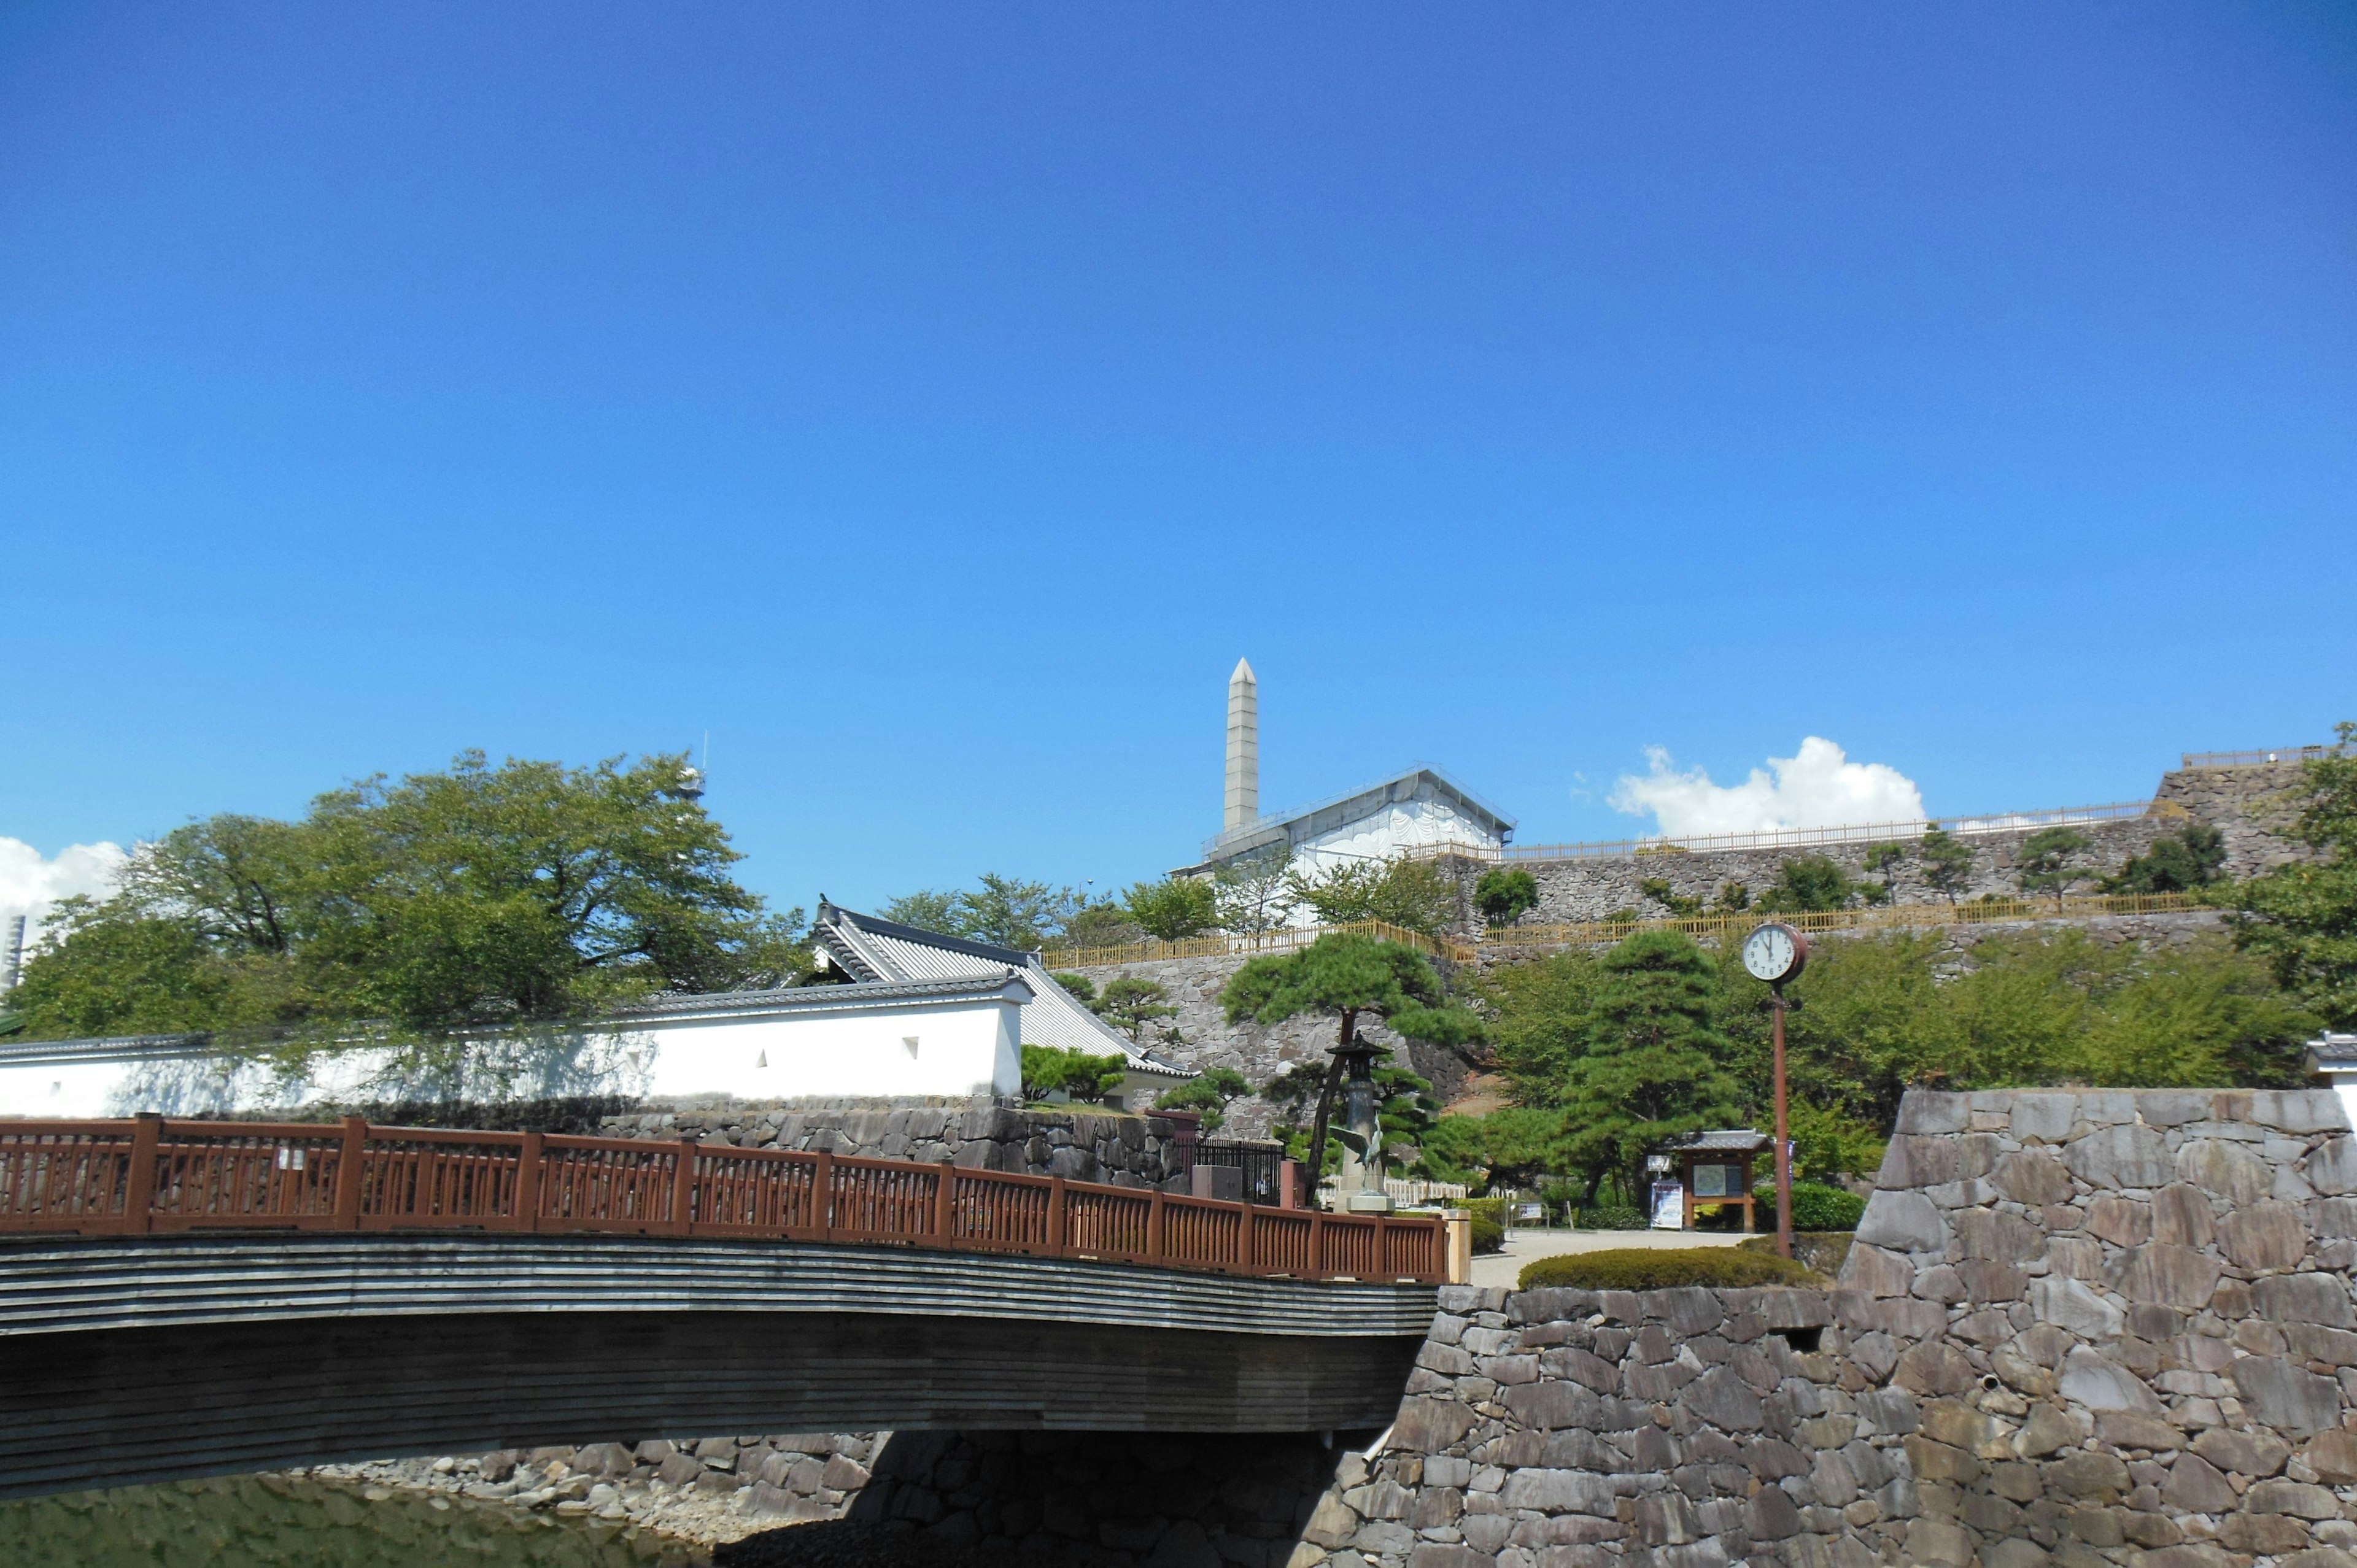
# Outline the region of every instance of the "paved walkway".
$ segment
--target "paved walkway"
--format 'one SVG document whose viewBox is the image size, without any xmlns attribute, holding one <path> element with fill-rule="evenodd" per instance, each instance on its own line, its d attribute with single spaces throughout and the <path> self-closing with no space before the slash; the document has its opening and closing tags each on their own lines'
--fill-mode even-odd
<svg viewBox="0 0 2357 1568">
<path fill-rule="evenodd" d="M 1745 1239 L 1745 1232 L 1657 1230 L 1518 1230 L 1509 1231 L 1501 1254 L 1477 1255 L 1472 1261 L 1472 1284 L 1486 1287 L 1514 1285 L 1522 1267 L 1535 1259 L 1560 1254 L 1631 1248 L 1682 1248 L 1731 1245 Z"/>
</svg>

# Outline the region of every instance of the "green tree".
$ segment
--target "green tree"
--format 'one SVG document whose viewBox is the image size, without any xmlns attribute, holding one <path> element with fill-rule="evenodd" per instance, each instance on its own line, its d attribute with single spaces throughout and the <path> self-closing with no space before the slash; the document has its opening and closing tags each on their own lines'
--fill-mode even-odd
<svg viewBox="0 0 2357 1568">
<path fill-rule="evenodd" d="M 1170 876 L 1155 883 L 1133 884 L 1124 900 L 1130 919 L 1149 935 L 1166 940 L 1181 940 L 1212 929 L 1219 918 L 1218 891 L 1213 882 L 1200 876 Z"/>
<path fill-rule="evenodd" d="M 1297 900 L 1290 847 L 1280 845 L 1240 857 L 1218 867 L 1212 875 L 1218 928 L 1238 935 L 1264 934 L 1288 926 Z"/>
<path fill-rule="evenodd" d="M 1232 1025 L 1250 1020 L 1271 1026 L 1305 1013 L 1330 1014 L 1337 1021 L 1337 1039 L 1318 1094 L 1308 1155 L 1313 1169 L 1321 1169 L 1332 1102 L 1362 1019 L 1379 1019 L 1402 1037 L 1455 1047 L 1480 1038 L 1480 1019 L 1448 1002 L 1437 974 L 1423 955 L 1402 944 L 1335 932 L 1292 954 L 1252 959 L 1238 971 L 1222 992 L 1222 1006 Z"/>
<path fill-rule="evenodd" d="M 1476 883 L 1474 904 L 1491 925 L 1509 927 L 1518 924 L 1523 915 L 1537 908 L 1541 898 L 1534 874 L 1524 868 L 1501 868 L 1485 871 Z"/>
<path fill-rule="evenodd" d="M 1134 1041 L 1140 1041 L 1147 1024 L 1177 1017 L 1177 1008 L 1171 1004 L 1167 990 L 1157 982 L 1124 974 L 1109 981 L 1091 1009 Z"/>
<path fill-rule="evenodd" d="M 2336 1028 L 2357 1025 L 2357 723 L 2337 725 L 2339 743 L 2329 755 L 2303 763 L 2300 813 L 2291 834 L 2312 852 L 2312 858 L 2278 866 L 2244 884 L 2236 943 L 2268 964 L 2277 983 Z"/>
<path fill-rule="evenodd" d="M 2017 871 L 2019 885 L 2025 894 L 2051 890 L 2060 911 L 2068 888 L 2077 883 L 2092 880 L 2096 875 L 2093 868 L 2077 864 L 2075 858 L 2093 847 L 2093 841 L 2084 833 L 2070 827 L 2055 826 L 2032 833 L 2024 843 Z"/>
<path fill-rule="evenodd" d="M 1674 932 L 1652 930 L 1625 939 L 1606 956 L 1587 1050 L 1571 1067 L 1566 1101 L 1570 1156 L 1587 1178 L 1587 1201 L 1592 1203 L 1606 1175 L 1620 1172 L 1633 1181 L 1645 1155 L 1674 1136 L 1729 1122 L 1740 1110 L 1741 1094 L 1727 1066 L 1730 1045 L 1714 1026 L 1712 1015 L 1717 979 L 1715 963 L 1691 939 Z"/>
<path fill-rule="evenodd" d="M 1977 852 L 1940 828 L 1927 830 L 1917 845 L 1925 884 L 1954 904 L 1960 893 L 1969 885 Z"/>
<path fill-rule="evenodd" d="M 1027 1099 L 1037 1101 L 1060 1090 L 1075 1101 L 1098 1102 L 1119 1089 L 1125 1079 L 1126 1063 L 1119 1054 L 1094 1055 L 1073 1048 L 1024 1045 L 1020 1051 L 1023 1091 Z"/>
<path fill-rule="evenodd" d="M 1868 884 L 1863 890 L 1868 904 L 1888 905 L 1895 901 L 1895 885 L 1898 869 L 1905 860 L 1906 851 L 1902 843 L 1888 843 L 1868 845 L 1864 856 L 1864 865 L 1868 872 L 1880 875 L 1883 879 L 1879 884 Z"/>
<path fill-rule="evenodd" d="M 1340 925 L 1371 921 L 1383 922 L 1427 936 L 1437 936 L 1453 928 L 1458 921 L 1461 897 L 1460 886 L 1434 862 L 1400 855 L 1379 861 L 1347 862 L 1317 877 L 1293 876 L 1292 892 L 1296 900 L 1313 908 L 1323 924 Z"/>
<path fill-rule="evenodd" d="M 1717 906 L 1720 911 L 1731 913 L 1746 911 L 1750 908 L 1752 901 L 1750 890 L 1745 882 L 1730 880 L 1723 884 L 1717 896 Z"/>
<path fill-rule="evenodd" d="M 1054 939 L 1058 947 L 1067 949 L 1119 949 L 1143 942 L 1148 933 L 1131 918 L 1125 905 L 1108 899 L 1083 906 L 1067 918 Z"/>
<path fill-rule="evenodd" d="M 1765 910 L 1790 913 L 1826 912 L 1846 908 L 1857 892 L 1857 885 L 1841 865 L 1823 854 L 1806 854 L 1788 857 L 1780 864 L 1777 882 L 1760 902 Z"/>
<path fill-rule="evenodd" d="M 1640 885 L 1641 895 L 1663 906 L 1673 918 L 1684 918 L 1698 915 L 1704 907 L 1701 897 L 1682 896 L 1676 893 L 1674 884 L 1667 878 L 1653 877 L 1641 879 Z"/>
<path fill-rule="evenodd" d="M 1488 1016 L 1493 1062 L 1505 1076 L 1515 1100 L 1523 1105 L 1560 1107 L 1567 1095 L 1572 1066 L 1587 1050 L 1596 991 L 1602 972 L 1595 953 L 1573 950 L 1493 970 L 1480 983 L 1480 997 Z"/>
<path fill-rule="evenodd" d="M 1072 888 L 1055 889 L 1045 884 L 985 872 L 976 887 L 952 892 L 922 891 L 893 899 L 885 907 L 884 918 L 934 932 L 985 942 L 1022 951 L 1039 950 L 1089 906 Z"/>
<path fill-rule="evenodd" d="M 2145 855 L 2129 857 L 2116 875 L 2103 881 L 2102 890 L 2113 894 L 2159 894 L 2200 892 L 2222 881 L 2226 852 L 2221 830 L 2209 824 L 2194 824 L 2174 832 L 2158 835 Z"/>
<path fill-rule="evenodd" d="M 612 759 L 587 768 L 511 759 L 495 768 L 479 753 L 465 753 L 447 772 L 368 780 L 319 797 L 297 823 L 226 815 L 190 823 L 138 850 L 113 897 L 67 906 L 13 998 L 37 1036 L 147 1030 L 273 1030 L 318 1041 L 362 1025 L 413 1038 L 525 1023 L 584 1018 L 659 991 L 716 991 L 783 983 L 808 967 L 800 911 L 774 918 L 726 874 L 737 853 L 683 786 L 684 757 Z"/>
<path fill-rule="evenodd" d="M 918 929 L 947 935 L 960 935 L 959 897 L 954 891 L 920 890 L 888 900 L 881 912 L 883 918 Z"/>
<path fill-rule="evenodd" d="M 1222 1067 L 1204 1069 L 1198 1077 L 1182 1085 L 1163 1092 L 1155 1102 L 1158 1109 L 1199 1112 L 1199 1130 L 1205 1133 L 1216 1133 L 1224 1123 L 1227 1108 L 1235 1100 L 1250 1093 L 1250 1085 L 1240 1072 Z"/>
<path fill-rule="evenodd" d="M 1097 990 L 1092 981 L 1086 975 L 1071 972 L 1057 972 L 1050 977 L 1073 996 L 1084 1004 L 1093 1003 L 1097 996 Z"/>
</svg>

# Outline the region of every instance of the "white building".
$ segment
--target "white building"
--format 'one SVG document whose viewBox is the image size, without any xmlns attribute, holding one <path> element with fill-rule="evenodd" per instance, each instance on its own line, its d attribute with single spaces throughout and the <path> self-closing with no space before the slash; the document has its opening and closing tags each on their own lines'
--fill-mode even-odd
<svg viewBox="0 0 2357 1568">
<path fill-rule="evenodd" d="M 1203 844 L 1203 868 L 1209 869 L 1281 849 L 1291 851 L 1297 869 L 1312 879 L 1349 862 L 1380 861 L 1411 851 L 1457 845 L 1493 852 L 1511 841 L 1515 823 L 1436 768 L 1421 766 L 1281 815 L 1264 817 L 1215 836 Z"/>
<path fill-rule="evenodd" d="M 151 1112 L 180 1116 L 366 1101 L 517 1099 L 609 1094 L 652 1100 L 955 1101 L 1019 1098 L 1021 1046 L 1072 1047 L 1125 1060 L 1123 1102 L 1138 1109 L 1197 1074 L 1140 1048 L 1094 1016 L 1046 972 L 1037 955 L 931 933 L 839 909 L 823 901 L 815 938 L 840 982 L 759 991 L 660 998 L 590 1024 L 508 1033 L 474 1041 L 452 1068 L 419 1069 L 405 1052 L 371 1044 L 314 1054 L 299 1069 L 283 1070 L 217 1049 L 201 1035 L 0 1043 L 0 1117 L 87 1118 Z"/>
<path fill-rule="evenodd" d="M 1203 843 L 1201 862 L 1175 875 L 1206 875 L 1242 862 L 1289 853 L 1296 871 L 1312 882 L 1348 864 L 1387 860 L 1402 854 L 1456 845 L 1478 852 L 1496 852 L 1511 842 L 1516 822 L 1435 767 L 1422 765 L 1292 811 L 1272 816 L 1259 815 L 1257 680 L 1248 661 L 1238 661 L 1229 689 L 1223 831 Z M 1307 909 L 1295 910 L 1296 924 L 1315 923 Z"/>
</svg>

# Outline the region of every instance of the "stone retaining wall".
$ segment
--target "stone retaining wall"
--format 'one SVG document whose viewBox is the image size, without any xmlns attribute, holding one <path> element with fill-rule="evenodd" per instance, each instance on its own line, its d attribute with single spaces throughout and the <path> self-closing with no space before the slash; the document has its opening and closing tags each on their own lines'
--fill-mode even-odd
<svg viewBox="0 0 2357 1568">
<path fill-rule="evenodd" d="M 888 1110 L 811 1110 L 735 1103 L 704 1108 L 646 1109 L 604 1119 L 598 1131 L 608 1137 L 694 1141 L 744 1147 L 767 1147 L 931 1163 L 944 1160 L 966 1168 L 1062 1176 L 1071 1180 L 1183 1190 L 1187 1178 L 1178 1165 L 1174 1125 L 1164 1118 L 987 1108 L 908 1107 Z"/>
<path fill-rule="evenodd" d="M 1541 903 L 1524 920 L 1539 924 L 1598 920 L 1625 909 L 1644 917 L 1665 917 L 1674 911 L 1641 890 L 1649 878 L 1667 881 L 1677 897 L 1715 901 L 1727 882 L 1744 883 L 1755 899 L 1774 885 L 1785 860 L 1823 854 L 1861 881 L 1882 882 L 1886 874 L 1867 872 L 1863 860 L 1869 843 L 1860 843 L 1749 850 L 1678 851 L 1512 863 L 1534 875 Z M 2103 875 L 2115 875 L 2130 856 L 2146 854 L 2155 838 L 2195 822 L 2219 827 L 2227 851 L 2226 871 L 2240 878 L 2305 854 L 2303 846 L 2280 835 L 2298 816 L 2290 792 L 2302 782 L 2297 764 L 2184 770 L 2165 775 L 2155 798 L 2166 804 L 2160 813 L 2072 825 L 2093 842 L 2083 863 Z M 1971 901 L 1987 894 L 2019 896 L 2018 861 L 2034 827 L 1963 835 L 1976 854 L 1969 885 L 1957 897 Z M 1916 839 L 1893 839 L 1907 854 L 1889 878 L 1895 903 L 1936 905 L 1947 897 L 1925 884 Z M 1491 863 L 1452 858 L 1443 863 L 1470 889 Z"/>
</svg>

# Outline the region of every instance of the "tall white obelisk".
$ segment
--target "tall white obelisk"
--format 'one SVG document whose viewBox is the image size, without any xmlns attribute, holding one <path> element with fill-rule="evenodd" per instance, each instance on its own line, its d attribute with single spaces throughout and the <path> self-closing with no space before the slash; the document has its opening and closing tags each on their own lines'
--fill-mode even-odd
<svg viewBox="0 0 2357 1568">
<path fill-rule="evenodd" d="M 1247 660 L 1241 659 L 1232 675 L 1228 693 L 1224 832 L 1251 826 L 1258 816 L 1257 680 Z"/>
</svg>

